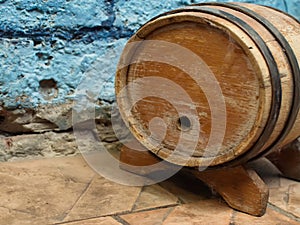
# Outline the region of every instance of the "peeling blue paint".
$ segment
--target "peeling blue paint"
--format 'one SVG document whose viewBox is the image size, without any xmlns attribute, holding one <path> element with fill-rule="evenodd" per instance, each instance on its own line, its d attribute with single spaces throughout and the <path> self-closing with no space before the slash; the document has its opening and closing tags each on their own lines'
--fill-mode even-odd
<svg viewBox="0 0 300 225">
<path fill-rule="evenodd" d="M 109 50 L 110 46 L 117 46 L 119 42 L 123 45 L 127 39 L 123 39 L 107 42 L 103 40 L 94 41 L 90 44 L 86 44 L 79 41 L 67 41 L 59 40 L 54 43 L 43 42 L 35 46 L 33 40 L 20 39 L 14 40 L 2 39 L 0 45 L 6 48 L 1 48 L 0 53 L 1 61 L 2 65 L 0 69 L 0 78 L 2 85 L 0 95 L 2 102 L 7 108 L 26 107 L 34 107 L 39 104 L 56 103 L 64 102 L 66 98 L 71 98 L 85 71 L 87 71 L 93 62 L 100 57 L 104 57 L 102 63 L 110 70 L 102 72 L 113 72 L 117 63 L 118 53 Z M 41 93 L 39 82 L 48 79 L 54 79 L 57 83 L 58 95 L 50 101 L 44 97 Z M 113 89 L 111 92 L 104 95 L 105 98 L 111 98 L 113 94 Z"/>
<path fill-rule="evenodd" d="M 8 109 L 12 109 L 20 107 L 27 108 L 33 108 L 41 104 L 51 104 L 62 103 L 73 98 L 74 91 L 80 82 L 84 74 L 93 64 L 97 58 L 101 60 L 101 66 L 99 73 L 103 74 L 103 87 L 100 97 L 106 101 L 112 101 L 114 97 L 113 83 L 115 70 L 122 47 L 130 36 L 145 22 L 160 13 L 186 5 L 206 1 L 182 0 L 149 1 L 129 0 L 47 0 L 0 0 L 0 88 L 0 104 Z M 300 0 L 240 0 L 240 2 L 250 2 L 272 6 L 289 12 L 300 19 Z M 56 82 L 55 86 L 44 89 L 40 87 L 41 81 L 52 79 Z"/>
<path fill-rule="evenodd" d="M 286 1 L 287 11 L 288 12 L 292 15 L 299 19 L 300 21 L 300 0 L 284 0 Z"/>
<path fill-rule="evenodd" d="M 2 2 L 0 9 L 0 15 L 2 15 L 0 19 L 0 30 L 16 30 L 23 31 L 30 30 L 34 28 L 38 29 L 61 28 L 73 28 L 102 26 L 102 22 L 107 21 L 110 16 L 109 6 L 104 1 L 90 0 L 74 0 L 70 1 L 60 0 L 50 0 L 46 1 L 40 0 L 10 0 Z"/>
<path fill-rule="evenodd" d="M 163 12 L 186 5 L 197 3 L 208 2 L 207 0 L 200 0 L 196 1 L 192 0 L 179 0 L 173 1 L 175 0 L 156 1 L 152 0 L 153 1 L 131 1 L 121 0 L 116 2 L 115 6 L 116 20 L 114 25 L 118 27 L 123 27 L 125 26 L 131 29 L 135 30 L 139 28 L 143 23 Z M 286 11 L 285 0 L 212 0 L 209 2 L 242 2 L 253 3 L 271 6 Z M 300 6 L 298 2 L 298 9 Z M 297 3 L 296 5 L 293 7 L 297 7 Z"/>
</svg>

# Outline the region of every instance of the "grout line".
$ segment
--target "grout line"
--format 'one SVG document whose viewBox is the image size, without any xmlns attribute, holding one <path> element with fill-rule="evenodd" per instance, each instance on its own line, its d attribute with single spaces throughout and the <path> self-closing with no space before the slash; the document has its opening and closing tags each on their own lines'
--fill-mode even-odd
<svg viewBox="0 0 300 225">
<path fill-rule="evenodd" d="M 79 196 L 70 209 L 65 212 L 63 217 L 62 219 L 62 223 L 71 212 L 77 204 L 82 198 L 85 193 L 87 192 L 91 185 L 93 181 L 97 175 L 95 173 L 91 179 L 84 189 Z"/>
<path fill-rule="evenodd" d="M 171 195 L 177 198 L 177 202 L 179 206 L 180 205 L 187 204 L 189 202 L 185 202 L 180 196 L 178 196 L 172 192 L 167 188 L 166 188 L 162 185 L 161 184 L 161 183 L 156 184 L 163 189 Z"/>
<path fill-rule="evenodd" d="M 161 225 L 163 224 L 163 223 L 173 211 L 174 211 L 175 207 L 174 208 L 170 208 L 169 210 L 164 216 L 162 220 Z"/>
<path fill-rule="evenodd" d="M 229 225 L 235 225 L 236 222 L 235 222 L 237 211 L 233 210 L 232 211 L 232 212 Z"/>
<path fill-rule="evenodd" d="M 177 196 L 173 194 L 174 196 L 177 197 L 177 202 L 178 202 L 178 205 L 184 205 L 184 204 L 188 204 L 189 202 L 186 202 L 185 200 L 181 198 L 180 196 Z M 172 193 L 171 193 L 172 194 Z"/>
<path fill-rule="evenodd" d="M 111 214 L 107 214 L 99 216 L 94 216 L 86 218 L 81 219 L 71 220 L 70 221 L 54 223 L 54 225 L 60 225 L 72 223 L 77 222 L 89 220 L 94 219 L 106 217 L 119 217 L 123 215 L 134 214 L 130 211 L 122 211 L 124 212 L 120 212 Z M 170 208 L 178 206 L 178 204 L 172 204 L 174 205 L 163 206 L 149 209 L 145 209 L 134 212 L 134 213 L 149 212 L 156 210 Z"/>
<path fill-rule="evenodd" d="M 127 221 L 123 219 L 119 216 L 112 216 L 113 218 L 114 219 L 123 225 L 130 225 Z"/>
<path fill-rule="evenodd" d="M 136 207 L 136 205 L 138 201 L 139 200 L 141 195 L 145 188 L 145 186 L 142 186 L 140 190 L 139 194 L 136 199 L 133 205 L 132 206 L 132 207 L 130 211 L 130 212 L 134 212 L 133 211 Z"/>
<path fill-rule="evenodd" d="M 136 213 L 147 212 L 156 210 L 169 208 L 178 206 L 179 205 L 177 202 L 176 204 L 172 204 L 158 207 L 146 209 L 138 210 L 133 213 Z M 121 215 L 125 215 L 131 213 L 129 212 L 130 213 L 118 214 Z"/>
<path fill-rule="evenodd" d="M 284 210 L 278 207 L 277 206 L 270 203 L 268 203 L 268 207 L 281 214 L 295 221 L 300 222 L 300 218 L 296 216 L 291 213 Z"/>
<path fill-rule="evenodd" d="M 288 206 L 290 201 L 290 200 L 291 186 L 293 185 L 289 185 L 288 188 L 287 192 L 285 193 L 286 195 L 286 199 L 285 200 L 286 206 Z"/>
<path fill-rule="evenodd" d="M 62 221 L 63 222 L 55 223 L 55 225 L 72 223 L 73 222 L 78 222 L 93 219 L 105 217 L 109 217 L 110 216 L 114 218 L 119 218 L 122 220 L 120 217 L 120 216 L 125 215 L 132 214 L 130 213 L 135 213 L 148 212 L 156 210 L 170 208 L 170 214 L 173 210 L 172 206 L 173 207 L 177 207 L 175 206 L 181 205 L 180 202 L 173 204 L 151 208 L 138 210 L 134 212 L 133 211 L 136 206 L 136 204 L 141 195 L 144 190 L 145 186 L 142 187 L 138 196 L 135 202 L 130 210 L 125 211 L 111 214 L 107 214 L 99 216 L 94 216 L 87 218 L 80 219 L 68 221 L 64 222 L 63 220 L 67 217 L 72 210 L 80 199 L 81 199 L 84 194 L 89 188 L 96 175 L 94 175 L 94 176 L 89 183 L 83 192 L 74 204 L 67 214 L 68 215 L 65 215 Z M 126 224 L 123 225 L 128 225 L 128 224 L 125 220 Z M 169 214 L 168 212 L 167 217 Z"/>
<path fill-rule="evenodd" d="M 14 211 L 20 213 L 31 215 L 33 214 L 30 212 L 17 209 L 10 208 L 0 205 L 0 209 L 1 208 L 8 210 L 10 211 L 8 212 Z"/>
</svg>

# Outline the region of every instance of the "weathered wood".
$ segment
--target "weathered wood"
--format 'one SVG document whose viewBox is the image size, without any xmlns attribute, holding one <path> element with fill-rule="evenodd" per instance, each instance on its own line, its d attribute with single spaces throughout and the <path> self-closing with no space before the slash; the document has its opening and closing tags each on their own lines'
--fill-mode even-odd
<svg viewBox="0 0 300 225">
<path fill-rule="evenodd" d="M 283 148 L 279 151 L 274 151 L 289 143 L 300 135 L 300 122 L 298 85 L 300 54 L 300 47 L 297 40 L 300 40 L 300 23 L 289 16 L 269 7 L 242 3 L 232 4 L 224 3 L 206 3 L 166 13 L 148 22 L 132 37 L 127 46 L 137 42 L 133 48 L 126 47 L 116 77 L 116 93 L 121 115 L 136 139 L 144 146 L 143 151 L 137 152 L 130 147 L 122 147 L 121 161 L 141 168 L 145 165 L 159 164 L 160 158 L 170 162 L 167 167 L 155 168 L 151 171 L 140 170 L 133 167 L 121 165 L 124 169 L 143 175 L 168 169 L 169 165 L 180 165 L 193 168 L 184 168 L 187 172 L 191 173 L 217 191 L 232 208 L 258 216 L 264 215 L 268 197 L 268 188 L 254 171 L 243 167 L 247 161 L 274 152 L 269 157 L 285 176 L 300 180 L 300 155 L 298 150 L 288 147 Z M 201 172 L 194 167 L 210 167 L 207 171 Z"/>
<path fill-rule="evenodd" d="M 217 170 L 205 171 L 201 172 L 194 170 L 190 170 L 194 175 L 205 183 L 212 188 L 222 196 L 229 206 L 235 209 L 251 215 L 258 216 L 264 215 L 267 207 L 269 192 L 268 188 L 254 170 L 246 169 L 241 166 L 237 167 L 231 168 L 226 168 Z"/>
<path fill-rule="evenodd" d="M 160 162 L 162 160 L 149 151 L 144 147 L 140 144 L 138 142 L 134 141 L 135 142 L 130 142 L 130 145 L 126 146 L 127 145 L 123 145 L 121 149 L 120 161 L 126 164 L 137 166 L 146 166 L 155 164 Z"/>
<path fill-rule="evenodd" d="M 177 173 L 182 167 L 162 160 L 157 156 L 153 153 L 148 150 L 137 141 L 132 139 L 132 141 L 121 147 L 120 160 L 120 168 L 127 171 L 138 175 L 145 176 L 149 177 L 151 180 L 153 174 L 155 179 L 157 178 L 156 174 L 160 172 L 164 172 L 164 174 L 169 174 L 171 175 Z"/>
<path fill-rule="evenodd" d="M 278 10 L 274 10 L 260 5 L 251 4 L 247 3 L 242 4 L 240 3 L 234 3 L 240 5 L 246 7 L 262 16 L 266 19 L 277 28 L 279 32 L 283 35 L 292 49 L 296 57 L 299 67 L 300 61 L 300 45 L 296 40 L 300 38 L 300 23 L 294 19 L 290 16 Z M 284 73 L 280 72 L 281 76 L 282 90 L 282 101 L 284 105 L 281 106 L 280 116 L 273 133 L 270 139 L 266 145 L 267 146 L 280 134 L 282 129 L 284 125 L 287 121 L 287 115 L 289 112 L 292 100 L 293 89 L 292 89 L 294 85 L 300 85 L 292 83 L 293 77 L 297 74 L 291 74 L 291 65 L 287 62 L 287 58 L 285 54 L 285 49 L 279 48 L 276 52 L 275 48 L 274 51 L 270 48 L 275 57 L 277 64 L 279 69 L 283 69 Z M 279 147 L 282 147 L 290 143 L 297 138 L 300 134 L 300 114 L 299 112 L 295 123 L 293 128 L 285 139 L 280 143 Z M 274 39 L 273 42 L 277 42 Z M 297 98 L 296 101 L 300 101 Z M 268 42 L 268 46 L 270 45 Z"/>
<path fill-rule="evenodd" d="M 162 160 L 151 152 L 149 151 L 139 143 L 136 141 L 131 141 L 127 146 L 123 145 L 121 148 L 120 161 L 120 168 L 129 172 L 140 175 L 144 176 L 151 175 L 151 173 L 153 173 L 167 170 L 171 170 L 176 168 L 176 166 L 166 162 L 162 162 Z M 152 165 L 157 165 L 156 167 L 148 168 L 150 167 L 146 167 Z"/>
<path fill-rule="evenodd" d="M 175 164 L 193 167 L 198 166 L 217 166 L 237 160 L 241 164 L 265 151 L 281 134 L 289 118 L 292 103 L 294 87 L 293 74 L 285 51 L 270 31 L 259 21 L 243 13 L 225 6 L 214 6 L 208 5 L 203 7 L 221 10 L 243 21 L 251 27 L 268 47 L 273 56 L 280 75 L 282 93 L 281 94 L 282 101 L 278 115 L 278 119 L 266 140 L 262 141 L 262 146 L 256 149 L 252 148 L 258 141 L 268 123 L 272 113 L 271 106 L 274 101 L 272 91 L 271 76 L 274 76 L 266 62 L 266 58 L 258 47 L 257 42 L 250 37 L 248 32 L 229 20 L 209 13 L 192 11 L 179 11 L 172 14 L 161 16 L 149 22 L 138 31 L 129 42 L 142 41 L 128 54 L 124 54 L 125 61 L 135 63 L 119 69 L 116 76 L 116 91 L 118 103 L 122 117 L 128 124 L 134 136 L 148 149 L 161 158 L 166 159 L 173 153 L 178 144 L 181 134 L 184 134 L 183 143 L 184 148 L 177 149 L 180 153 L 169 161 Z M 287 15 L 267 7 L 241 3 L 240 5 L 249 8 L 270 21 L 287 40 L 300 62 L 300 48 L 297 41 L 300 37 L 300 24 Z M 226 105 L 226 128 L 216 126 L 221 134 L 225 128 L 224 139 L 214 141 L 222 143 L 219 151 L 215 151 L 217 144 L 207 147 L 212 134 L 213 113 L 212 108 L 215 100 L 221 98 L 216 91 L 214 95 L 206 91 L 215 91 L 214 84 L 210 79 L 210 70 L 220 86 Z M 137 80 L 151 77 L 160 77 L 172 82 L 181 87 L 192 100 L 193 104 L 183 100 L 181 94 L 175 94 L 168 85 L 161 86 L 160 82 L 151 85 L 152 94 L 142 98 L 138 102 L 134 102 L 135 97 L 147 93 L 149 83 L 140 83 L 137 89 L 126 92 L 125 96 L 118 97 L 123 88 Z M 158 44 L 149 40 L 176 44 L 192 52 L 204 62 L 205 66 L 200 66 L 193 62 L 193 57 L 185 55 L 177 65 L 171 65 L 160 61 L 167 58 L 176 58 L 177 54 L 172 54 L 169 44 L 162 45 L 156 52 Z M 291 142 L 300 134 L 300 115 L 299 113 L 294 127 L 279 147 Z M 205 78 L 200 86 L 188 73 L 179 67 L 186 63 L 190 71 L 195 71 L 196 76 L 201 79 Z M 158 117 L 167 126 L 151 126 L 152 119 Z M 193 130 L 195 122 L 192 118 L 193 113 L 197 115 L 197 119 L 200 125 L 198 133 Z M 180 160 L 187 150 L 194 150 L 189 160 Z M 187 118 L 189 126 L 183 128 L 181 124 L 182 118 Z M 171 98 L 185 115 L 179 115 L 175 106 L 170 100 Z M 130 117 L 124 113 L 125 109 L 132 106 Z M 196 145 L 192 144 L 195 139 Z M 217 124 L 223 122 L 219 120 Z M 244 156 L 250 152 L 249 156 Z"/>
<path fill-rule="evenodd" d="M 199 171 L 196 169 L 184 168 L 185 172 L 191 173 L 204 182 L 220 194 L 228 204 L 228 205 L 237 210 L 256 216 L 262 216 L 265 212 L 268 200 L 268 188 L 255 172 L 256 171 L 244 169 L 242 166 L 234 168 L 229 168 L 207 171 Z M 120 167 L 125 170 L 143 176 L 148 176 L 152 173 L 172 169 L 172 164 L 166 163 L 159 167 L 157 167 L 150 171 L 149 170 L 145 171 L 143 167 L 159 163 L 163 160 L 160 159 L 152 153 L 148 151 L 141 145 L 133 142 L 134 143 L 130 143 L 130 147 L 123 146 L 121 152 Z M 130 148 L 134 145 L 134 149 Z"/>
<path fill-rule="evenodd" d="M 281 171 L 281 172 L 285 177 L 300 181 L 300 148 L 299 143 L 297 140 L 282 148 L 277 150 L 266 157 Z"/>
</svg>

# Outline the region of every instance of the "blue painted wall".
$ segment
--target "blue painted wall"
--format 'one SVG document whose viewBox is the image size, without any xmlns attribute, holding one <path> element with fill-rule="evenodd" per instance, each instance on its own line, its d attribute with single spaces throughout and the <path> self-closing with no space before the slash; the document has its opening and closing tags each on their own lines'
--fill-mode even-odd
<svg viewBox="0 0 300 225">
<path fill-rule="evenodd" d="M 101 91 L 100 98 L 111 102 L 114 97 L 113 81 L 115 69 L 122 47 L 130 36 L 146 21 L 160 13 L 189 4 L 204 1 L 182 0 L 167 0 L 163 1 L 153 0 L 144 1 L 138 0 L 50 0 L 0 0 L 0 105 L 7 109 L 24 108 L 33 108 L 41 104 L 47 104 L 62 103 L 74 97 L 74 92 L 84 74 L 96 59 L 100 58 L 103 65 L 99 72 L 105 75 L 102 81 L 105 87 Z M 287 11 L 300 19 L 300 0 L 244 0 L 240 2 L 249 2 L 269 5 Z"/>
</svg>

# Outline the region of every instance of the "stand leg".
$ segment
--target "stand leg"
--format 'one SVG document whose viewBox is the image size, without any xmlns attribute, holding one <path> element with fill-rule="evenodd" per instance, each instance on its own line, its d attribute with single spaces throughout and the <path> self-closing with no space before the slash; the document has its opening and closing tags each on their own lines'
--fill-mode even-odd
<svg viewBox="0 0 300 225">
<path fill-rule="evenodd" d="M 283 175 L 284 176 L 288 178 L 300 181 L 300 143 L 296 140 L 290 144 L 274 152 L 267 156 L 268 159 L 280 170 Z"/>
<path fill-rule="evenodd" d="M 241 166 L 233 168 L 228 168 L 199 172 L 193 169 L 193 173 L 196 177 L 204 182 L 213 189 L 220 194 L 230 207 L 243 212 L 256 216 L 260 216 L 264 215 L 267 207 L 269 192 L 268 188 L 255 171 L 246 169 Z"/>
<path fill-rule="evenodd" d="M 248 170 L 241 166 L 240 167 L 219 169 L 220 170 L 199 171 L 195 169 L 189 168 L 184 169 L 186 172 L 194 174 L 197 178 L 201 180 L 220 194 L 228 204 L 228 205 L 237 210 L 256 216 L 262 216 L 265 212 L 268 200 L 268 188 L 255 172 L 252 170 Z M 138 143 L 130 143 L 130 147 L 123 146 L 121 150 L 120 165 L 121 168 L 130 172 L 141 175 L 146 176 L 153 172 L 157 172 L 178 167 L 172 164 L 166 162 L 158 167 L 154 167 L 154 169 L 145 171 L 142 167 L 146 166 L 156 164 L 162 161 L 162 160 L 150 152 Z"/>
<path fill-rule="evenodd" d="M 146 149 L 146 148 L 136 141 L 135 141 L 128 143 L 127 147 L 126 145 L 122 146 L 121 150 L 120 159 L 120 168 L 124 170 L 138 175 L 145 176 L 151 176 L 152 172 L 153 173 L 169 170 L 177 170 L 178 172 L 178 166 L 172 164 L 165 161 L 163 161 L 155 155 Z"/>
</svg>

